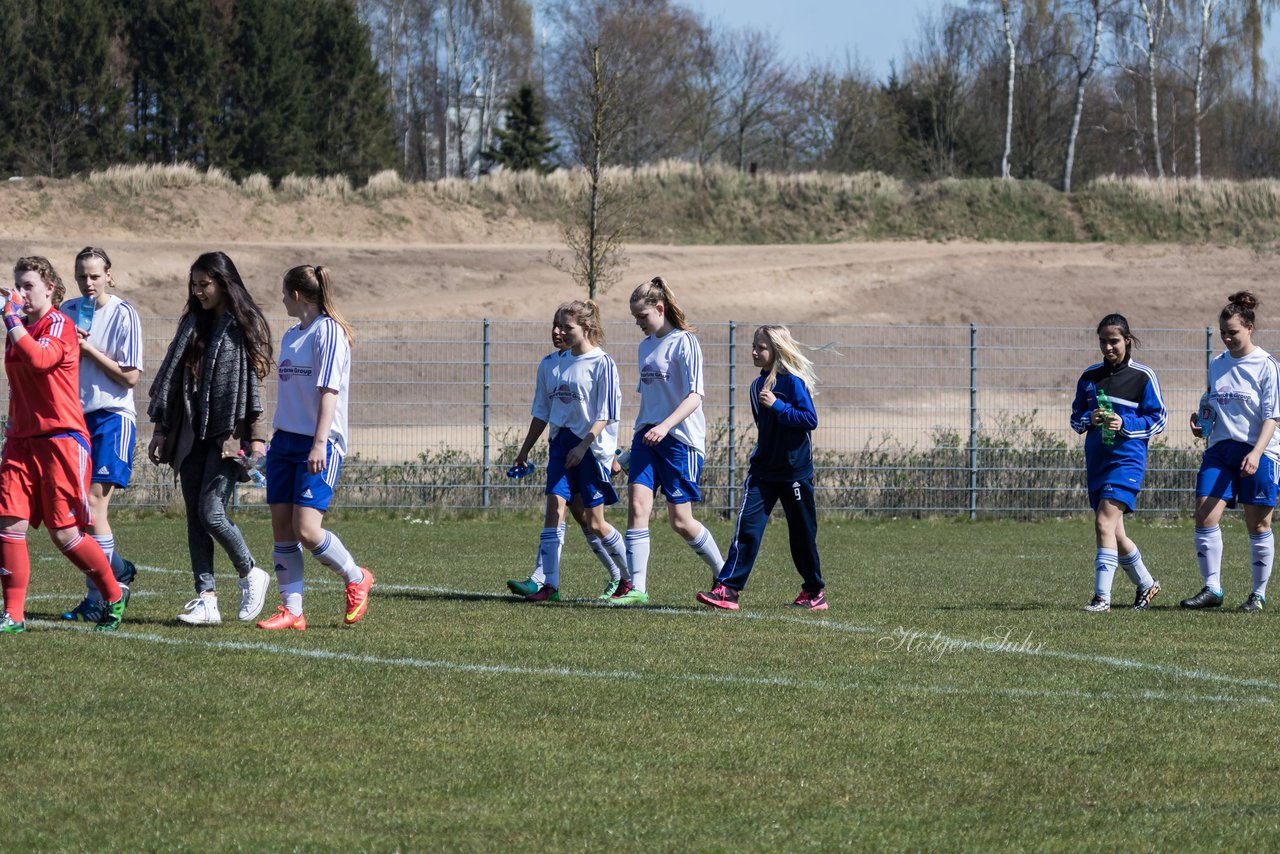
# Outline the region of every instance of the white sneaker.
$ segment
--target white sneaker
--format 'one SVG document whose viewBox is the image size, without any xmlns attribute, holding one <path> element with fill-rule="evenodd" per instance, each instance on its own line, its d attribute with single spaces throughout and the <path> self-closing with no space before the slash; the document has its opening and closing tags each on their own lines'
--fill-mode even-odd
<svg viewBox="0 0 1280 854">
<path fill-rule="evenodd" d="M 187 603 L 184 612 L 176 616 L 179 621 L 192 625 L 217 625 L 221 623 L 221 618 L 218 606 L 216 594 L 212 592 L 206 592 Z"/>
<path fill-rule="evenodd" d="M 247 576 L 239 580 L 240 594 L 240 605 L 238 615 L 238 619 L 242 621 L 250 621 L 256 619 L 263 609 L 267 590 L 270 582 L 270 577 L 267 572 L 256 566 L 249 571 Z"/>
</svg>

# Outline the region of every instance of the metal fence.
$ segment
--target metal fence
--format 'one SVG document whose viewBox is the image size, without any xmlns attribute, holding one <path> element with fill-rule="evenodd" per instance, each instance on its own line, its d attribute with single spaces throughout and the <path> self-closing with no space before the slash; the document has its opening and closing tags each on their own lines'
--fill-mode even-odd
<svg viewBox="0 0 1280 854">
<path fill-rule="evenodd" d="M 821 380 L 816 402 L 820 424 L 813 436 L 819 504 L 823 509 L 852 513 L 1027 516 L 1078 511 L 1085 507 L 1082 441 L 1067 424 L 1079 373 L 1100 359 L 1092 328 L 860 325 L 795 325 L 792 334 L 811 347 Z M 541 471 L 516 483 L 503 476 L 526 431 L 536 364 L 551 349 L 549 325 L 541 321 L 355 321 L 350 415 L 352 447 L 340 480 L 336 507 L 476 508 L 529 507 L 541 502 Z M 1143 330 L 1136 357 L 1156 370 L 1170 414 L 1168 432 L 1154 442 L 1140 509 L 1151 513 L 1189 509 L 1199 455 L 1186 424 L 1201 395 L 1216 335 L 1204 328 Z M 702 325 L 697 334 L 704 350 L 708 444 L 704 480 L 707 506 L 726 513 L 734 509 L 755 436 L 747 394 L 755 372 L 749 355 L 755 323 L 723 322 Z M 146 389 L 176 327 L 176 318 L 143 318 L 147 369 L 137 391 L 140 416 L 134 483 L 113 505 L 167 505 L 177 500 L 171 472 L 147 462 Z M 629 436 L 636 409 L 636 329 L 614 323 L 606 347 L 618 361 L 624 393 L 622 436 Z M 262 503 L 261 489 L 243 488 L 236 497 L 240 503 Z M 274 408 L 275 376 L 263 387 L 269 413 Z M 277 336 L 290 320 L 269 318 Z"/>
</svg>

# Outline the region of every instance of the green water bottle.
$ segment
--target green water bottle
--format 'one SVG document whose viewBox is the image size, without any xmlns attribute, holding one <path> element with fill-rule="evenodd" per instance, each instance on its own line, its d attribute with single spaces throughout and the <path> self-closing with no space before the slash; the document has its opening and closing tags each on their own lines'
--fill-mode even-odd
<svg viewBox="0 0 1280 854">
<path fill-rule="evenodd" d="M 1103 389 L 1098 388 L 1097 391 L 1097 404 L 1099 409 L 1108 414 L 1114 414 L 1114 409 L 1111 401 Z M 1105 445 L 1110 446 L 1115 444 L 1116 431 L 1104 423 L 1099 425 L 1101 442 Z"/>
</svg>

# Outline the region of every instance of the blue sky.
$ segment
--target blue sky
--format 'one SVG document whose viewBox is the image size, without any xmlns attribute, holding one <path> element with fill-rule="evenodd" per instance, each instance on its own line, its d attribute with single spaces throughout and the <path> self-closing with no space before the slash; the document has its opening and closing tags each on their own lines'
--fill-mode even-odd
<svg viewBox="0 0 1280 854">
<path fill-rule="evenodd" d="M 886 78 L 892 61 L 900 63 L 907 44 L 915 39 L 921 15 L 942 8 L 946 0 L 678 0 L 680 4 L 699 11 L 714 20 L 734 26 L 746 26 L 775 33 L 786 56 L 797 61 L 830 59 L 842 66 L 846 55 L 856 58 L 878 78 Z M 1280 70 L 1280 14 L 1275 14 L 1268 35 L 1266 52 L 1270 78 L 1274 80 Z"/>
<path fill-rule="evenodd" d="M 876 76 L 882 78 L 888 74 L 891 61 L 900 61 L 907 43 L 914 37 L 921 14 L 943 6 L 939 0 L 767 0 L 681 0 L 681 4 L 701 12 L 713 20 L 735 26 L 746 26 L 775 33 L 785 54 L 794 60 L 830 59 L 842 66 L 846 55 L 857 59 Z"/>
</svg>

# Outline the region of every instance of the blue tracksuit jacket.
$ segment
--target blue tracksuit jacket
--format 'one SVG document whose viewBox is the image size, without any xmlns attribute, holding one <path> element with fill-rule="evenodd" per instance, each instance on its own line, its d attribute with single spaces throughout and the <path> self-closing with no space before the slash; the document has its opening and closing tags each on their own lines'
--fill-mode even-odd
<svg viewBox="0 0 1280 854">
<path fill-rule="evenodd" d="M 1086 433 L 1085 449 L 1088 490 L 1093 493 L 1110 483 L 1136 492 L 1140 490 L 1145 473 L 1149 439 L 1165 429 L 1167 414 L 1156 375 L 1149 366 L 1130 360 L 1114 369 L 1103 363 L 1093 365 L 1084 372 L 1078 381 L 1071 414 L 1071 426 L 1079 433 Z M 1104 390 L 1124 423 L 1117 433 L 1114 444 L 1109 446 L 1102 443 L 1100 429 L 1090 423 L 1091 412 L 1097 408 L 1097 389 Z"/>
<path fill-rule="evenodd" d="M 767 374 L 763 372 L 751 385 L 750 394 L 753 415 L 757 425 L 758 441 L 750 461 L 749 473 L 762 481 L 787 481 L 812 478 L 813 470 L 810 432 L 817 427 L 817 417 L 812 398 L 804 383 L 790 374 L 781 372 L 777 374 L 773 392 L 777 399 L 772 407 L 762 407 L 757 399 Z"/>
</svg>

